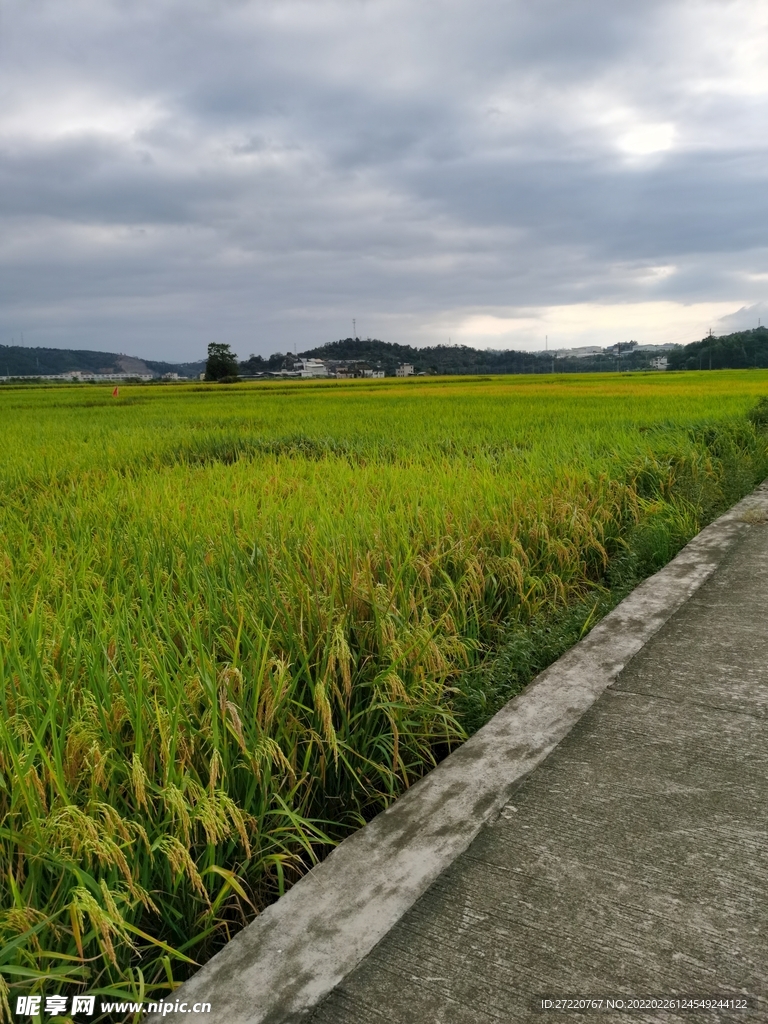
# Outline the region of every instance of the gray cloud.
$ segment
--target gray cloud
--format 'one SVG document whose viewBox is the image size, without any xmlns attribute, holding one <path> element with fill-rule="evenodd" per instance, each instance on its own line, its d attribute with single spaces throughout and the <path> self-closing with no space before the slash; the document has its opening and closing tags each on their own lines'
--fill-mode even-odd
<svg viewBox="0 0 768 1024">
<path fill-rule="evenodd" d="M 317 344 L 349 333 L 354 315 L 364 334 L 423 344 L 442 340 L 446 330 L 478 344 L 537 344 L 549 321 L 559 323 L 558 344 L 584 343 L 583 311 L 601 305 L 602 337 L 629 329 L 624 309 L 648 303 L 697 337 L 701 320 L 730 323 L 725 307 L 751 317 L 765 297 L 768 253 L 762 234 L 768 208 L 763 131 L 768 83 L 763 57 L 768 21 L 749 0 L 620 5 L 604 0 L 469 3 L 465 0 L 229 0 L 71 0 L 10 1 L 4 9 L 0 53 L 0 342 L 24 332 L 27 343 L 88 346 L 176 358 L 200 356 L 211 339 L 226 340 L 241 354 Z M 648 341 L 655 337 L 652 316 L 644 318 Z"/>
<path fill-rule="evenodd" d="M 718 328 L 724 333 L 751 329 L 760 323 L 764 326 L 768 326 L 768 302 L 761 302 L 743 307 L 731 314 L 727 314 L 718 320 Z"/>
</svg>

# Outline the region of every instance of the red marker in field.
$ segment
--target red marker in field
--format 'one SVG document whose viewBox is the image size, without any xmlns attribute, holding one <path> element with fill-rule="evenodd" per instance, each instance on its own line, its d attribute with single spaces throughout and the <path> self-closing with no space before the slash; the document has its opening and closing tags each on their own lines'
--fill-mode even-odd
<svg viewBox="0 0 768 1024">
<path fill-rule="evenodd" d="M 116 385 L 113 390 L 112 395 L 114 397 L 118 397 L 119 393 L 119 389 Z"/>
</svg>

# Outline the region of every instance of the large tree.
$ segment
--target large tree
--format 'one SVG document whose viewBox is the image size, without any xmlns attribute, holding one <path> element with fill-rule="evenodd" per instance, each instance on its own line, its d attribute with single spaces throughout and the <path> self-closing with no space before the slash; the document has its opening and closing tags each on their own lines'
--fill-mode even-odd
<svg viewBox="0 0 768 1024">
<path fill-rule="evenodd" d="M 205 379 L 211 381 L 217 381 L 227 377 L 235 377 L 238 373 L 238 363 L 236 355 L 232 352 L 228 344 L 216 343 L 209 343 L 205 375 Z"/>
</svg>

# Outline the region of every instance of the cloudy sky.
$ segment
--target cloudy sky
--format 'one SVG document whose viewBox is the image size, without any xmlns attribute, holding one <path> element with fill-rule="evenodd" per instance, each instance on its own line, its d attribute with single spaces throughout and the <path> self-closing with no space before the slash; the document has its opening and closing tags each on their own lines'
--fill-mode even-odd
<svg viewBox="0 0 768 1024">
<path fill-rule="evenodd" d="M 351 334 L 354 317 L 359 335 L 422 345 L 446 342 L 533 349 L 635 340 L 688 342 L 705 334 L 768 323 L 768 118 L 768 5 L 749 0 L 214 0 L 5 0 L 0 6 L 0 342 L 100 349 L 177 360 L 202 357 L 209 341 L 227 341 L 240 356 L 304 348 Z"/>
</svg>

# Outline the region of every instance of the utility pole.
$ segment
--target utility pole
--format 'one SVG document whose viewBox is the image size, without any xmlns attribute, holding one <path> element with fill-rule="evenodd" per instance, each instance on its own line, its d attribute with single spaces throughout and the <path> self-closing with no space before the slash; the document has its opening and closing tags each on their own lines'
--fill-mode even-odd
<svg viewBox="0 0 768 1024">
<path fill-rule="evenodd" d="M 709 370 L 712 370 L 712 330 L 710 327 L 709 332 Z"/>
<path fill-rule="evenodd" d="M 356 324 L 356 320 L 354 317 L 353 319 L 353 340 L 357 340 Z"/>
</svg>

